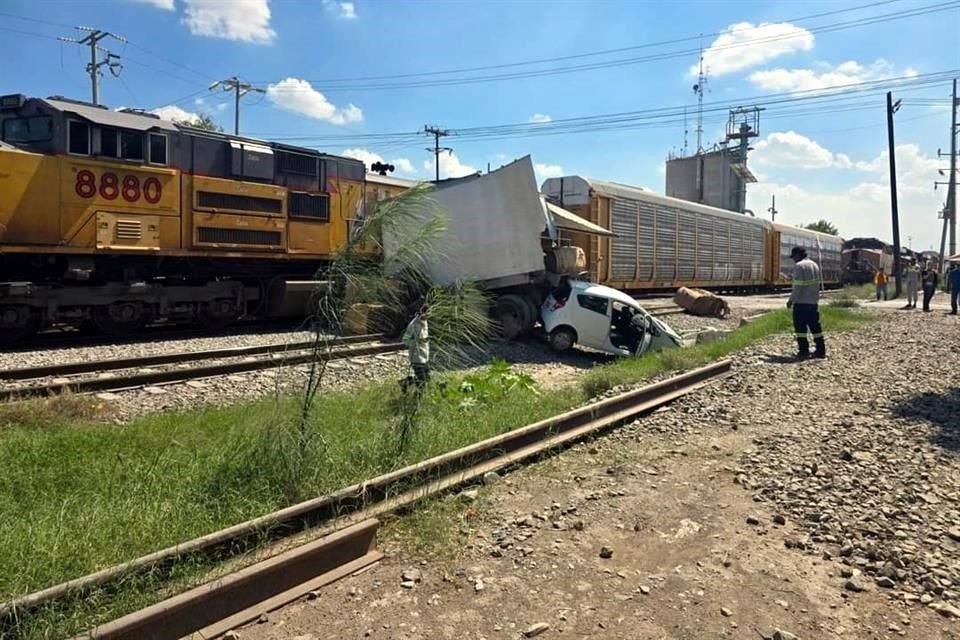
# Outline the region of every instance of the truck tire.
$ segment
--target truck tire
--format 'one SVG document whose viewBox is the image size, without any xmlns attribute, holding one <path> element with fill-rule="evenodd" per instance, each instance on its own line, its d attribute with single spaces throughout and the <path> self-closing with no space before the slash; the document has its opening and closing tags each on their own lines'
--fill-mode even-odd
<svg viewBox="0 0 960 640">
<path fill-rule="evenodd" d="M 533 323 L 530 310 L 531 306 L 521 295 L 509 294 L 501 297 L 495 303 L 493 310 L 494 319 L 497 321 L 500 335 L 504 340 L 511 340 L 523 334 Z"/>
<path fill-rule="evenodd" d="M 576 343 L 577 339 L 576 333 L 574 329 L 568 326 L 562 326 L 554 329 L 549 336 L 549 342 L 552 349 L 560 353 L 564 353 L 570 351 Z"/>
</svg>

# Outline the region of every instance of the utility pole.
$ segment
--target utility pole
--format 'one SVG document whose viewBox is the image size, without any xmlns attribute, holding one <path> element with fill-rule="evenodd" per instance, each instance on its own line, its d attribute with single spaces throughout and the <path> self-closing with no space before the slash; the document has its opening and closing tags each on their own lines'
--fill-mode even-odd
<svg viewBox="0 0 960 640">
<path fill-rule="evenodd" d="M 60 41 L 89 46 L 90 50 L 90 61 L 85 68 L 91 79 L 91 100 L 93 105 L 99 105 L 99 84 L 100 70 L 101 66 L 107 66 L 113 76 L 118 78 L 123 66 L 119 61 L 120 57 L 104 48 L 99 46 L 99 42 L 105 38 L 109 37 L 126 44 L 127 40 L 121 36 L 112 33 L 89 27 L 79 26 L 74 28 L 88 34 L 81 39 L 58 37 Z M 102 60 L 98 60 L 98 52 L 103 52 L 107 56 Z"/>
<path fill-rule="evenodd" d="M 886 97 L 889 165 L 892 225 L 893 231 L 895 287 L 894 299 L 901 296 L 901 267 L 899 221 L 896 175 L 894 124 L 893 115 L 899 108 L 901 103 L 899 99 L 894 103 L 892 97 L 892 92 L 887 92 Z"/>
<path fill-rule="evenodd" d="M 224 92 L 234 91 L 235 113 L 235 123 L 234 134 L 239 136 L 240 108 L 240 99 L 244 96 L 251 92 L 266 93 L 265 89 L 254 87 L 248 83 L 243 82 L 236 76 L 220 81 L 215 82 L 208 87 L 212 91 L 221 86 Z"/>
<path fill-rule="evenodd" d="M 776 209 L 775 202 L 775 193 L 772 197 L 772 201 L 771 206 L 767 210 L 771 215 L 771 221 L 775 223 L 776 215 L 780 212 Z"/>
<path fill-rule="evenodd" d="M 949 217 L 949 255 L 956 255 L 956 229 L 957 213 L 956 190 L 957 168 L 957 116 L 958 106 L 957 81 L 956 77 L 953 81 L 952 102 L 952 113 L 950 135 L 950 170 L 947 200 L 947 210 Z M 945 265 L 945 256 L 941 254 L 941 270 Z"/>
<path fill-rule="evenodd" d="M 434 136 L 434 146 L 432 149 L 428 148 L 426 150 L 434 155 L 435 161 L 435 180 L 440 181 L 439 156 L 441 151 L 452 152 L 452 147 L 439 147 L 439 141 L 441 137 L 445 137 L 450 135 L 449 130 L 441 129 L 436 126 L 424 125 L 424 132 Z"/>
</svg>

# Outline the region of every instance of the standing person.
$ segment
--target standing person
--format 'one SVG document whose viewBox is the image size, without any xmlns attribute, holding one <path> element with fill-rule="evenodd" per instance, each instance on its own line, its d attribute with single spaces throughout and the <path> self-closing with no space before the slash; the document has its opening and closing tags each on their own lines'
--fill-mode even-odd
<svg viewBox="0 0 960 640">
<path fill-rule="evenodd" d="M 906 283 L 908 301 L 905 308 L 911 308 L 915 309 L 917 304 L 918 294 L 921 282 L 921 273 L 919 264 L 914 261 L 907 266 L 904 279 Z"/>
<path fill-rule="evenodd" d="M 876 297 L 877 301 L 881 301 L 881 296 L 885 302 L 887 299 L 887 276 L 882 268 L 875 271 L 874 282 L 876 289 Z"/>
<path fill-rule="evenodd" d="M 951 315 L 958 315 L 958 298 L 960 298 L 960 266 L 956 263 L 952 263 L 950 271 L 948 273 L 947 281 L 948 291 L 950 292 L 951 310 Z"/>
<path fill-rule="evenodd" d="M 430 376 L 429 365 L 430 352 L 428 320 L 428 308 L 425 299 L 421 297 L 415 304 L 416 312 L 405 330 L 401 340 L 408 348 L 408 355 L 410 364 L 413 371 L 413 383 L 418 388 L 422 388 L 428 381 Z M 404 387 L 408 386 L 410 379 L 408 378 Z"/>
<path fill-rule="evenodd" d="M 815 347 L 814 358 L 826 358 L 825 343 L 820 322 L 818 303 L 820 294 L 821 278 L 820 269 L 816 262 L 809 258 L 805 249 L 801 247 L 794 247 L 791 252 L 791 258 L 795 263 L 792 279 L 792 291 L 786 306 L 793 310 L 793 320 L 798 347 L 797 361 L 802 361 L 810 358 L 808 331 L 813 335 Z"/>
<path fill-rule="evenodd" d="M 923 312 L 930 312 L 930 303 L 936 291 L 939 281 L 939 274 L 931 259 L 927 264 L 921 275 L 923 291 Z"/>
</svg>

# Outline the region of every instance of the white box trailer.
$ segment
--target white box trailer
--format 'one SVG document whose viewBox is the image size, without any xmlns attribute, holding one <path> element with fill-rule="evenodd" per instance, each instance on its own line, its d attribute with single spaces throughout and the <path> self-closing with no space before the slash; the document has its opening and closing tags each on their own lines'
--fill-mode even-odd
<svg viewBox="0 0 960 640">
<path fill-rule="evenodd" d="M 538 318 L 538 309 L 559 274 L 576 274 L 585 264 L 579 247 L 557 247 L 557 226 L 569 225 L 577 216 L 566 211 L 567 218 L 562 220 L 552 210 L 538 191 L 531 158 L 525 156 L 492 172 L 438 182 L 417 217 L 424 223 L 440 214 L 445 219 L 446 229 L 435 241 L 425 272 L 435 284 L 448 285 L 458 281 L 474 281 L 496 295 L 494 315 L 501 323 L 505 337 L 513 337 L 533 327 Z M 383 239 L 388 260 L 407 238 L 405 233 Z M 610 234 L 606 230 L 585 220 L 577 220 L 577 224 L 602 234 Z M 408 230 L 412 237 L 418 232 L 416 228 Z"/>
</svg>

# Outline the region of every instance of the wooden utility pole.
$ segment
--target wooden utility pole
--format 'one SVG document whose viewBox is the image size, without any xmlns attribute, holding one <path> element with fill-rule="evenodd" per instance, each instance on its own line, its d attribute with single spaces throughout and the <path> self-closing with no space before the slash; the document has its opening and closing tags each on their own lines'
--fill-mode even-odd
<svg viewBox="0 0 960 640">
<path fill-rule="evenodd" d="M 234 134 L 239 136 L 240 108 L 240 99 L 245 95 L 251 92 L 266 93 L 264 89 L 253 87 L 250 83 L 241 82 L 237 76 L 220 81 L 215 82 L 208 88 L 212 91 L 218 87 L 222 87 L 223 91 L 227 92 L 234 91 L 235 115 L 235 123 Z"/>
<path fill-rule="evenodd" d="M 113 76 L 118 78 L 122 67 L 119 56 L 99 46 L 99 42 L 105 38 L 109 37 L 126 44 L 127 40 L 120 36 L 112 33 L 88 27 L 79 26 L 75 29 L 88 33 L 83 39 L 61 37 L 57 40 L 88 46 L 90 50 L 90 61 L 87 65 L 86 69 L 91 79 L 91 100 L 93 105 L 99 105 L 99 89 L 100 67 L 107 66 Z M 99 60 L 97 54 L 101 51 L 106 54 L 105 59 Z"/>
<path fill-rule="evenodd" d="M 947 200 L 947 212 L 949 216 L 949 255 L 956 255 L 956 232 L 957 210 L 956 185 L 957 175 L 957 116 L 958 106 L 957 81 L 956 77 L 953 81 L 952 102 L 952 114 L 950 136 L 950 170 Z M 945 267 L 945 256 L 941 256 L 941 270 Z"/>
<path fill-rule="evenodd" d="M 452 152 L 452 147 L 439 147 L 439 141 L 441 137 L 445 137 L 450 135 L 449 130 L 445 130 L 435 126 L 424 125 L 424 132 L 434 136 L 434 148 L 425 149 L 434 155 L 435 163 L 435 180 L 440 181 L 439 156 L 441 151 Z"/>
<path fill-rule="evenodd" d="M 776 215 L 780 212 L 776 209 L 775 202 L 775 193 L 772 197 L 772 201 L 771 205 L 767 210 L 771 215 L 771 221 L 775 223 Z"/>
<path fill-rule="evenodd" d="M 894 125 L 893 115 L 899 109 L 900 101 L 893 103 L 892 92 L 886 93 L 888 145 L 892 226 L 893 237 L 895 289 L 894 298 L 901 297 L 901 256 L 897 189 L 896 174 Z"/>
</svg>

